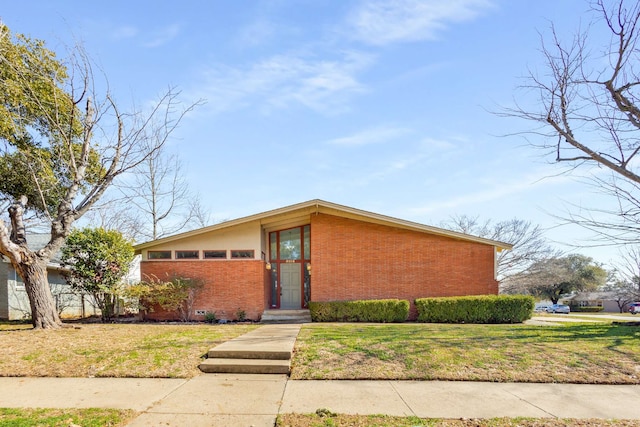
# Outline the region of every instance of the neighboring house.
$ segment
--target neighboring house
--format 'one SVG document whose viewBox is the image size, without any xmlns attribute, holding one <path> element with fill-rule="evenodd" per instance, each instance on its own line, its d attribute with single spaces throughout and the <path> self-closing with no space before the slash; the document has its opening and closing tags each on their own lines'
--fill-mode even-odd
<svg viewBox="0 0 640 427">
<path fill-rule="evenodd" d="M 410 300 L 412 307 L 411 315 L 415 316 L 414 298 L 427 297 L 498 294 L 495 253 L 513 247 L 508 244 L 394 218 L 320 200 L 306 202 L 218 224 L 134 246 L 137 253 L 142 255 L 141 268 L 142 281 L 157 278 L 161 280 L 177 276 L 203 280 L 204 286 L 194 303 L 195 319 L 203 319 L 204 312 L 215 312 L 219 318 L 233 319 L 238 310 L 244 311 L 248 319 L 259 320 L 265 310 L 299 309 L 308 307 L 308 301 L 324 301 L 396 298 Z M 149 314 L 151 318 L 168 319 L 176 315 L 157 311 Z"/>
<path fill-rule="evenodd" d="M 609 292 L 604 291 L 600 292 L 580 292 L 566 298 L 563 298 L 562 302 L 572 307 L 602 307 L 602 312 L 613 312 L 618 313 L 620 312 L 619 303 L 624 303 L 623 310 L 626 310 L 628 303 L 633 301 L 622 301 L 615 292 Z"/>
<path fill-rule="evenodd" d="M 29 301 L 22 278 L 16 272 L 6 257 L 2 256 L 0 264 L 0 319 L 7 320 L 18 320 L 30 318 L 31 314 Z M 72 293 L 69 286 L 62 275 L 63 269 L 60 265 L 60 255 L 58 252 L 47 266 L 48 279 L 56 305 L 58 311 L 63 318 L 73 318 L 90 316 L 98 314 L 89 297 Z M 30 249 L 36 251 L 43 248 L 49 241 L 51 235 L 45 234 L 31 234 L 26 237 Z"/>
</svg>

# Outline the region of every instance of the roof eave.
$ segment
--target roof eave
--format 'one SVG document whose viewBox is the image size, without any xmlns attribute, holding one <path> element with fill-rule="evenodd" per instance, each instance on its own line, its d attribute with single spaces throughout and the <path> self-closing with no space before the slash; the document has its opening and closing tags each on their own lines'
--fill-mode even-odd
<svg viewBox="0 0 640 427">
<path fill-rule="evenodd" d="M 134 250 L 138 255 L 144 249 L 165 243 L 245 223 L 304 209 L 315 208 L 317 212 L 328 209 L 374 220 L 406 228 L 452 238 L 484 244 L 496 247 L 499 251 L 512 249 L 513 245 L 503 242 L 488 239 L 426 225 L 354 208 L 317 199 L 308 201 L 236 219 L 194 230 L 134 245 Z"/>
</svg>

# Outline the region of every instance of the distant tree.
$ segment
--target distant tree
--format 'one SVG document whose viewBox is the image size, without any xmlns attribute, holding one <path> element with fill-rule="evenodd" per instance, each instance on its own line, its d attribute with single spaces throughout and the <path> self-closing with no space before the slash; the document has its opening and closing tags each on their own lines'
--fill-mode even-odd
<svg viewBox="0 0 640 427">
<path fill-rule="evenodd" d="M 597 0 L 592 3 L 593 21 L 581 32 L 577 32 L 570 42 L 563 42 L 552 24 L 549 37 L 543 37 L 541 51 L 546 63 L 542 70 L 532 70 L 522 88 L 527 93 L 532 93 L 538 98 L 536 102 L 529 102 L 504 110 L 504 116 L 525 118 L 536 126 L 529 132 L 531 144 L 557 161 L 568 166 L 567 171 L 583 171 L 597 191 L 614 197 L 618 201 L 614 205 L 573 209 L 565 219 L 593 231 L 595 240 L 601 244 L 640 243 L 640 163 L 637 158 L 640 152 L 640 3 L 636 0 L 621 0 L 613 1 Z M 596 28 L 604 28 L 608 34 L 601 40 L 592 39 Z"/>
<path fill-rule="evenodd" d="M 203 206 L 199 198 L 193 198 L 190 204 L 190 209 L 192 216 L 192 223 L 194 227 L 200 228 L 212 225 L 211 212 Z"/>
<path fill-rule="evenodd" d="M 529 221 L 514 218 L 510 220 L 495 222 L 491 220 L 480 220 L 478 216 L 472 217 L 464 215 L 452 216 L 448 221 L 441 223 L 441 227 L 459 232 L 498 241 L 512 244 L 514 249 L 501 251 L 497 257 L 497 275 L 501 283 L 501 291 L 509 293 L 517 293 L 517 289 L 510 289 L 510 278 L 516 274 L 524 270 L 534 262 L 561 255 L 560 253 L 549 245 L 540 226 L 533 224 Z"/>
<path fill-rule="evenodd" d="M 553 258 L 537 261 L 524 271 L 518 274 L 512 278 L 514 285 L 518 286 L 521 290 L 543 299 L 549 299 L 555 304 L 564 296 L 574 291 L 593 291 L 604 285 L 607 278 L 607 271 L 600 265 L 594 262 L 592 258 L 581 255 L 568 255 L 563 257 Z"/>
<path fill-rule="evenodd" d="M 164 147 L 149 156 L 132 171 L 132 184 L 121 188 L 128 201 L 129 206 L 134 208 L 137 217 L 143 217 L 146 226 L 139 230 L 139 237 L 145 240 L 154 240 L 186 229 L 194 216 L 193 208 L 197 196 L 190 191 L 183 169 L 182 163 L 177 154 L 169 154 Z"/>
<path fill-rule="evenodd" d="M 137 167 L 162 147 L 191 106 L 183 110 L 178 109 L 177 93 L 170 89 L 144 114 L 138 111 L 123 113 L 110 92 L 99 93 L 90 60 L 80 47 L 72 52 L 65 64 L 39 40 L 32 40 L 22 35 L 12 36 L 6 26 L 0 24 L 0 142 L 0 199 L 9 202 L 9 225 L 0 219 L 0 253 L 6 257 L 23 280 L 30 303 L 33 328 L 57 328 L 62 326 L 47 279 L 47 265 L 71 232 L 73 224 L 94 206 L 116 179 Z M 31 251 L 27 244 L 25 215 L 32 211 L 50 226 L 51 240 L 39 251 Z"/>
<path fill-rule="evenodd" d="M 136 241 L 146 241 L 158 239 L 179 232 L 210 225 L 209 213 L 201 204 L 200 197 L 189 188 L 180 158 L 177 154 L 167 152 L 163 147 L 134 169 L 123 183 L 116 185 L 117 191 L 112 191 L 104 201 L 87 214 L 87 219 L 91 225 L 118 230 Z"/>
<path fill-rule="evenodd" d="M 68 269 L 64 276 L 74 291 L 91 295 L 102 314 L 102 320 L 107 321 L 114 316 L 118 298 L 122 296 L 122 292 L 129 269 L 134 257 L 134 252 L 131 242 L 125 238 L 118 231 L 109 231 L 99 228 L 95 229 L 87 228 L 80 230 L 74 230 L 67 239 L 65 245 L 62 249 L 62 265 Z"/>
<path fill-rule="evenodd" d="M 110 194 L 106 195 L 87 213 L 84 219 L 88 226 L 108 230 L 116 230 L 120 232 L 129 239 L 136 241 L 140 235 L 140 231 L 149 226 L 145 222 L 144 218 L 131 209 L 127 198 L 122 197 L 118 198 L 110 197 L 116 192 L 111 191 Z"/>
<path fill-rule="evenodd" d="M 621 252 L 621 256 L 618 261 L 613 272 L 614 277 L 607 285 L 604 289 L 613 293 L 620 312 L 622 312 L 625 306 L 630 303 L 636 301 L 640 301 L 640 247 L 637 246 L 625 247 Z"/>
<path fill-rule="evenodd" d="M 611 293 L 620 313 L 622 313 L 628 304 L 637 300 L 638 296 L 636 284 L 619 279 L 617 279 L 606 285 L 603 290 Z"/>
</svg>

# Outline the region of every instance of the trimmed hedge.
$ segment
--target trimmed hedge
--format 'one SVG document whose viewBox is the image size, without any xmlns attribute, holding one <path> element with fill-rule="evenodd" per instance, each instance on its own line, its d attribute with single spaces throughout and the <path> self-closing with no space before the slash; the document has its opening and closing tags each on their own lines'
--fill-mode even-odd
<svg viewBox="0 0 640 427">
<path fill-rule="evenodd" d="M 520 323 L 532 317 L 535 301 L 533 297 L 520 295 L 483 295 L 479 296 L 428 298 L 415 299 L 415 303 L 418 313 L 418 322 L 439 323 Z"/>
<path fill-rule="evenodd" d="M 394 299 L 386 299 L 384 300 L 333 301 L 327 302 L 310 302 L 309 307 L 312 321 L 317 322 L 330 322 L 334 321 L 343 322 L 377 322 L 381 323 L 404 322 L 408 318 L 410 301 Z"/>
<path fill-rule="evenodd" d="M 605 307 L 599 306 L 586 306 L 570 305 L 570 308 L 571 312 L 602 312 L 604 308 Z"/>
</svg>

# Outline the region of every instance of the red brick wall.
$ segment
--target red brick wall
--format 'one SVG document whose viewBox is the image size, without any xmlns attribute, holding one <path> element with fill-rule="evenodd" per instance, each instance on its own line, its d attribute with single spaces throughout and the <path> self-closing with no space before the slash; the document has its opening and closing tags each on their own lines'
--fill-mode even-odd
<svg viewBox="0 0 640 427">
<path fill-rule="evenodd" d="M 323 214 L 312 214 L 311 221 L 312 268 L 312 301 L 397 298 L 410 300 L 412 307 L 412 315 L 415 316 L 414 299 L 422 297 L 498 294 L 498 284 L 494 277 L 494 250 L 492 246 L 369 223 Z"/>
<path fill-rule="evenodd" d="M 312 301 L 395 298 L 406 299 L 412 303 L 412 316 L 415 316 L 414 299 L 422 297 L 498 294 L 498 284 L 494 277 L 494 248 L 491 246 L 392 227 L 368 223 L 325 214 L 311 214 L 312 278 Z M 142 278 L 153 276 L 163 279 L 174 275 L 203 279 L 205 286 L 193 308 L 216 312 L 219 318 L 235 319 L 237 309 L 245 310 L 248 319 L 259 319 L 268 303 L 269 282 L 264 262 L 259 260 L 195 261 L 173 261 L 142 261 L 141 266 Z M 176 318 L 174 313 L 153 312 L 149 317 L 160 319 Z"/>
<path fill-rule="evenodd" d="M 215 311 L 218 318 L 224 317 L 229 320 L 235 319 L 237 310 L 240 309 L 246 312 L 247 319 L 258 320 L 261 316 L 264 309 L 266 300 L 264 283 L 265 271 L 264 262 L 259 260 L 244 260 L 210 261 L 202 260 L 198 261 L 142 261 L 141 266 L 141 273 L 142 281 L 154 276 L 162 280 L 176 275 L 178 276 L 203 279 L 204 287 L 198 297 L 193 309 L 203 309 L 211 312 Z M 169 313 L 156 310 L 149 314 L 149 318 L 161 320 L 173 319 L 177 318 L 176 313 Z M 202 320 L 203 316 L 194 316 L 194 320 Z"/>
</svg>

